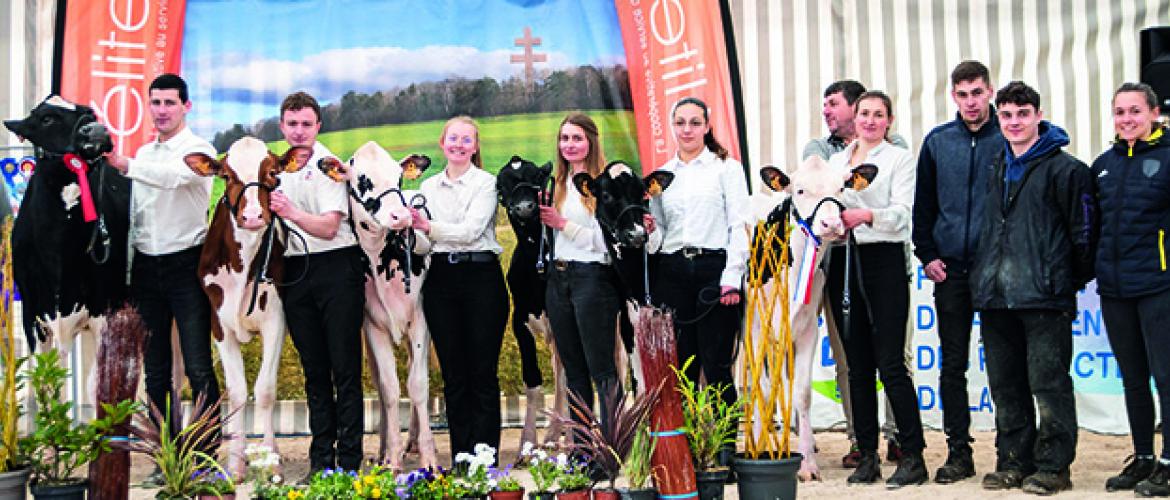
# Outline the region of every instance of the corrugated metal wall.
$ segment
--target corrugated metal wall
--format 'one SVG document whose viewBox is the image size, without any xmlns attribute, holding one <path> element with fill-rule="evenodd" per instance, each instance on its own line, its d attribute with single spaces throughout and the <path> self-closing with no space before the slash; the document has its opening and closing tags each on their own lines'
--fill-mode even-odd
<svg viewBox="0 0 1170 500">
<path fill-rule="evenodd" d="M 1068 130 L 1071 137 L 1070 153 L 1089 163 L 1113 137 L 1109 100 L 1119 83 L 1139 80 L 1138 30 L 1149 26 L 1170 25 L 1170 0 L 734 0 L 730 2 L 744 94 L 748 150 L 753 166 L 795 162 L 804 144 L 812 138 L 827 135 L 820 112 L 823 88 L 837 79 L 858 79 L 870 89 L 886 90 L 895 103 L 893 130 L 907 138 L 916 152 L 924 135 L 937 124 L 954 118 L 955 109 L 949 95 L 949 73 L 961 60 L 974 58 L 988 65 L 996 89 L 1011 80 L 1022 79 L 1040 91 L 1045 117 Z"/>
</svg>

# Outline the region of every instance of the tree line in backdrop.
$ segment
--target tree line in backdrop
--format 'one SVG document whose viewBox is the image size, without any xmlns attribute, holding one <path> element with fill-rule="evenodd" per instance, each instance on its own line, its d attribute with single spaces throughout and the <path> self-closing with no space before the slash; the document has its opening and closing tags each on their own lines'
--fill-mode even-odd
<svg viewBox="0 0 1170 500">
<path fill-rule="evenodd" d="M 452 78 L 435 82 L 426 82 L 369 94 L 350 91 L 339 100 L 324 106 L 322 110 L 322 132 L 395 124 L 440 120 L 462 114 L 479 117 L 571 110 L 632 109 L 628 69 L 621 65 L 604 68 L 585 65 L 576 68 L 554 71 L 530 84 L 518 77 L 509 78 L 501 83 L 490 77 L 472 80 L 461 78 Z M 230 145 L 243 136 L 253 136 L 267 142 L 281 140 L 283 136 L 279 129 L 279 117 L 270 117 L 259 121 L 251 127 L 239 124 L 215 134 L 213 144 L 218 151 L 226 151 Z"/>
</svg>

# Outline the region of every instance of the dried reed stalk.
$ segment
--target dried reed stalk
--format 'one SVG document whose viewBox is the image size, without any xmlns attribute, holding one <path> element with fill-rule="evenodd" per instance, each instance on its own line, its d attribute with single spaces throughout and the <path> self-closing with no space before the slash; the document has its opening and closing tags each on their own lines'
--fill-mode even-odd
<svg viewBox="0 0 1170 500">
<path fill-rule="evenodd" d="M 102 404 L 136 399 L 139 376 L 142 367 L 145 343 L 149 332 L 135 309 L 128 305 L 108 316 L 99 344 L 97 372 L 98 382 L 97 387 L 98 419 L 103 416 Z M 110 451 L 101 455 L 89 466 L 89 495 L 92 499 L 128 499 L 130 461 L 129 452 L 115 447 Z M 125 439 L 131 426 L 128 421 L 115 427 L 112 434 L 115 439 Z"/>
<path fill-rule="evenodd" d="M 676 343 L 672 314 L 650 306 L 637 307 L 633 315 L 636 344 L 642 374 L 640 388 L 661 386 L 667 388 L 662 391 L 650 414 L 650 428 L 657 441 L 651 461 L 656 485 L 661 496 L 686 495 L 697 492 L 694 466 L 685 434 L 681 430 L 684 424 L 680 395 L 672 388 L 677 387 L 677 378 L 671 367 L 677 363 Z"/>
</svg>

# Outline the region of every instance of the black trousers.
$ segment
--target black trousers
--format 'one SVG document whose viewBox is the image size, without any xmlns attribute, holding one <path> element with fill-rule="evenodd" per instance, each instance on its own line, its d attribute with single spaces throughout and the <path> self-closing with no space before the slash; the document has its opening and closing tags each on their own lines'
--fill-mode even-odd
<svg viewBox="0 0 1170 500">
<path fill-rule="evenodd" d="M 1016 470 L 1026 474 L 1036 470 L 1055 473 L 1068 469 L 1074 458 L 1078 431 L 1072 381 L 1069 373 L 1072 351 L 1072 313 L 1053 310 L 981 310 L 981 331 L 986 357 L 988 382 L 996 413 L 997 471 Z"/>
<path fill-rule="evenodd" d="M 1160 409 L 1164 420 L 1170 411 L 1170 322 L 1170 290 L 1148 296 L 1124 299 L 1101 297 L 1102 313 L 1111 347 L 1121 372 L 1127 412 L 1135 455 L 1154 455 L 1154 402 L 1150 387 L 1150 378 L 1152 374 L 1158 391 Z M 1170 429 L 1162 425 L 1162 458 L 1170 459 Z"/>
<path fill-rule="evenodd" d="M 299 354 L 304 374 L 312 437 L 309 452 L 310 465 L 313 470 L 338 467 L 348 470 L 358 470 L 362 464 L 363 402 L 362 379 L 362 345 L 361 330 L 364 308 L 364 274 L 360 248 L 354 246 L 325 252 L 285 258 L 285 280 L 295 280 L 304 273 L 304 278 L 284 289 L 283 306 L 291 338 Z"/>
<path fill-rule="evenodd" d="M 563 270 L 556 266 L 551 270 L 547 291 L 548 316 L 556 340 L 557 352 L 565 371 L 568 388 L 585 402 L 591 411 L 594 406 L 594 383 L 601 397 L 601 416 L 607 415 L 606 399 L 619 381 L 614 359 L 616 342 L 616 322 L 620 300 L 614 281 L 615 277 L 611 266 L 595 263 L 569 262 Z M 580 421 L 574 412 L 573 417 Z"/>
<path fill-rule="evenodd" d="M 161 411 L 165 411 L 167 400 L 171 401 L 172 412 L 177 410 L 178 395 L 173 395 L 171 329 L 172 321 L 177 325 L 181 353 L 187 378 L 195 395 L 205 394 L 207 405 L 217 403 L 221 393 L 212 364 L 210 324 L 210 304 L 197 275 L 197 270 L 202 244 L 176 253 L 154 256 L 138 253 L 134 258 L 131 279 L 131 292 L 132 300 L 150 333 L 144 357 L 145 384 L 148 397 Z"/>
<path fill-rule="evenodd" d="M 875 371 L 880 378 L 892 408 L 897 428 L 896 440 L 904 451 L 914 453 L 922 451 L 925 446 L 916 391 L 905 361 L 906 324 L 909 305 L 909 277 L 906 270 L 906 257 L 903 243 L 870 243 L 858 245 L 855 249 L 862 268 L 850 267 L 851 324 L 846 331 L 842 306 L 844 286 L 845 247 L 836 247 L 831 250 L 827 281 L 830 304 L 834 320 L 841 330 L 848 366 L 848 374 L 855 433 L 859 449 L 865 452 L 877 452 L 879 432 Z"/>
<path fill-rule="evenodd" d="M 461 452 L 473 453 L 475 444 L 482 442 L 499 450 L 501 420 L 498 369 L 500 351 L 509 311 L 507 292 L 499 261 L 451 263 L 444 259 L 432 259 L 429 271 L 421 290 L 424 314 L 434 343 L 443 378 L 447 417 L 450 431 L 452 458 Z"/>
<path fill-rule="evenodd" d="M 943 416 L 943 428 L 950 446 L 967 446 L 972 440 L 970 433 L 970 416 L 966 374 L 969 364 L 970 339 L 974 313 L 968 275 L 948 272 L 947 280 L 934 284 L 934 294 L 938 323 L 938 332 L 941 354 L 939 385 Z"/>
<path fill-rule="evenodd" d="M 659 255 L 651 289 L 654 302 L 674 311 L 678 366 L 682 366 L 692 355 L 696 358 L 687 369 L 686 374 L 689 379 L 697 382 L 701 371 L 708 384 L 722 384 L 725 388 L 721 398 L 730 404 L 738 398 L 732 375 L 732 366 L 742 314 L 742 304 L 728 307 L 718 303 L 711 305 L 700 303 L 701 289 L 704 299 L 711 300 L 718 297 L 720 286 L 719 282 L 726 259 L 725 255 L 705 254 L 688 258 L 679 253 Z M 705 313 L 697 322 L 690 322 Z"/>
</svg>

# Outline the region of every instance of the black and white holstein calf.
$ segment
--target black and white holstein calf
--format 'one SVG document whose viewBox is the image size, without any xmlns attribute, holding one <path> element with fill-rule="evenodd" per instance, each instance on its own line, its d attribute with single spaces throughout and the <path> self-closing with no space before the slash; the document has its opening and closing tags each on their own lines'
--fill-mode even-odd
<svg viewBox="0 0 1170 500">
<path fill-rule="evenodd" d="M 543 393 L 541 375 L 538 364 L 535 336 L 543 337 L 550 352 L 554 381 L 554 412 L 564 414 L 567 404 L 566 380 L 557 355 L 555 343 L 546 313 L 545 296 L 547 285 L 546 268 L 552 248 L 551 232 L 541 224 L 538 207 L 549 183 L 552 166 L 548 163 L 541 167 L 518 156 L 514 156 L 500 169 L 497 179 L 497 190 L 499 201 L 504 208 L 517 239 L 506 277 L 513 304 L 512 328 L 521 356 L 522 375 L 526 386 L 526 407 L 524 424 L 519 443 L 536 442 L 536 419 L 543 410 Z M 555 441 L 561 434 L 560 424 L 552 418 L 544 437 L 545 442 Z"/>
<path fill-rule="evenodd" d="M 38 343 L 67 350 L 79 335 L 84 343 L 93 343 L 104 325 L 105 314 L 113 307 L 121 305 L 128 300 L 127 272 L 130 190 L 130 182 L 104 161 L 102 154 L 112 150 L 112 143 L 105 127 L 99 123 L 92 109 L 66 101 L 58 96 L 51 96 L 42 102 L 24 119 L 3 121 L 7 128 L 36 147 L 36 169 L 29 181 L 11 237 L 15 283 L 22 296 L 23 310 L 22 323 L 30 348 L 35 349 Z"/>
</svg>

